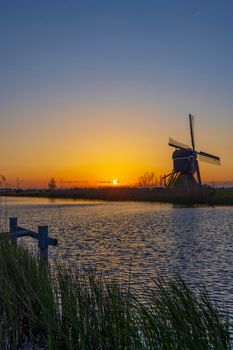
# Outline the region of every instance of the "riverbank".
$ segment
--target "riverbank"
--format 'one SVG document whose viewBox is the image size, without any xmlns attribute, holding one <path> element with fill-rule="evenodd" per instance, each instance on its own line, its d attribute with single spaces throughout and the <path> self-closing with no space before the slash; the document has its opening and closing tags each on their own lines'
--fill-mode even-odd
<svg viewBox="0 0 233 350">
<path fill-rule="evenodd" d="M 127 349 L 141 350 L 164 349 L 184 350 L 201 349 L 219 349 L 226 350 L 231 349 L 229 325 L 227 318 L 220 313 L 218 305 L 210 301 L 208 294 L 204 288 L 193 291 L 179 275 L 173 278 L 162 278 L 155 275 L 153 287 L 142 286 L 141 290 L 136 292 L 131 288 L 130 279 L 127 288 L 122 289 L 117 280 L 112 280 L 110 276 L 103 276 L 96 272 L 77 271 L 72 273 L 68 270 L 55 265 L 52 269 L 48 268 L 35 256 L 30 255 L 25 248 L 13 246 L 3 238 L 0 242 L 0 288 L 1 324 L 0 341 L 1 349 L 45 349 L 54 350 L 89 349 L 108 350 Z"/>
<path fill-rule="evenodd" d="M 198 192 L 170 191 L 162 189 L 129 188 L 125 187 L 105 187 L 101 188 L 86 188 L 64 189 L 59 189 L 51 191 L 41 190 L 25 190 L 17 191 L 13 190 L 1 191 L 0 195 L 5 196 L 39 197 L 44 198 L 62 198 L 96 200 L 119 201 L 140 201 L 161 202 L 179 204 L 188 204 L 227 205 L 233 205 L 233 189 L 229 189 L 225 188 L 221 189 L 204 188 L 203 190 Z"/>
</svg>

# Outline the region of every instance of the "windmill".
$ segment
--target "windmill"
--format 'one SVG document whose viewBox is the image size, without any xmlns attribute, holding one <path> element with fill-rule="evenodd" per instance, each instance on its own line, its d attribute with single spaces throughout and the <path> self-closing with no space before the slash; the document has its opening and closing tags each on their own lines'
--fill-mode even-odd
<svg viewBox="0 0 233 350">
<path fill-rule="evenodd" d="M 202 187 L 202 184 L 200 170 L 198 160 L 217 165 L 220 165 L 220 157 L 201 151 L 197 151 L 195 147 L 194 132 L 194 116 L 189 113 L 189 122 L 191 141 L 191 147 L 189 146 L 174 140 L 175 139 L 169 138 L 168 145 L 177 149 L 172 153 L 173 163 L 173 171 L 169 174 L 164 176 L 162 180 L 166 188 L 194 189 Z"/>
</svg>

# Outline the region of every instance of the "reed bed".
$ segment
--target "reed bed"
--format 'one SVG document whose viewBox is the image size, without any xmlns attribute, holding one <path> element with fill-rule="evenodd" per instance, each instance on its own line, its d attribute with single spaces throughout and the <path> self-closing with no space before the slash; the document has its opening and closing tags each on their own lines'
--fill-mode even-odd
<svg viewBox="0 0 233 350">
<path fill-rule="evenodd" d="M 97 273 L 82 271 L 72 272 L 59 266 L 49 270 L 37 257 L 30 254 L 22 247 L 15 247 L 5 240 L 0 240 L 0 346 L 1 350 L 16 349 L 35 349 L 72 350 L 76 349 L 95 350 L 138 349 L 189 350 L 231 349 L 228 322 L 221 314 L 217 305 L 210 301 L 208 294 L 203 287 L 198 291 L 192 290 L 179 275 L 173 278 L 156 278 L 152 286 L 136 293 L 129 287 L 123 289 L 116 280 L 112 280 Z"/>
</svg>

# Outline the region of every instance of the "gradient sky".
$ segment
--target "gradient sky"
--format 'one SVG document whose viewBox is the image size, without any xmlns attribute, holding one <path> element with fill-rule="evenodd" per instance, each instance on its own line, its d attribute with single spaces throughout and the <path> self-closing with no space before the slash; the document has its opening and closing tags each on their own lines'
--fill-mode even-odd
<svg viewBox="0 0 233 350">
<path fill-rule="evenodd" d="M 97 0 L 27 0 L 0 0 L 0 7 L 0 153 L 1 157 L 0 172 L 6 176 L 9 184 L 15 186 L 17 176 L 23 186 L 46 185 L 50 177 L 69 182 L 87 181 L 89 185 L 118 178 L 121 184 L 133 184 L 144 171 L 153 171 L 159 176 L 172 170 L 171 154 L 173 150 L 166 144 L 170 135 L 181 142 L 189 143 L 189 135 L 187 113 L 196 115 L 195 131 L 197 148 L 221 156 L 223 165 L 219 167 L 200 163 L 203 179 L 211 181 L 233 181 L 233 2 L 229 0 L 182 1 L 172 0 Z"/>
</svg>

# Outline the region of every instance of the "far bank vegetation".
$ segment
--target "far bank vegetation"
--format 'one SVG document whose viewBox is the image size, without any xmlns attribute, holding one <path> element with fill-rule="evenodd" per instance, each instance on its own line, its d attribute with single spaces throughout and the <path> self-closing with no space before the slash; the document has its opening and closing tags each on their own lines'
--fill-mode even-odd
<svg viewBox="0 0 233 350">
<path fill-rule="evenodd" d="M 148 172 L 148 171 L 143 174 L 143 175 L 139 177 L 137 185 L 142 188 L 158 187 L 159 186 L 159 182 L 157 177 L 156 176 L 154 172 Z"/>
</svg>

